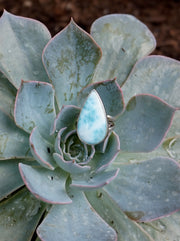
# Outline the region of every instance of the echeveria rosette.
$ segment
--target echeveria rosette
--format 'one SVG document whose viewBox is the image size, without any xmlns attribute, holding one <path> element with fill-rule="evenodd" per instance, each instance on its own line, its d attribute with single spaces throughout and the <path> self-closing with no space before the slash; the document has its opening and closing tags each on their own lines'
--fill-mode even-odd
<svg viewBox="0 0 180 241">
<path fill-rule="evenodd" d="M 117 170 L 113 171 L 102 172 L 108 165 L 116 156 L 120 149 L 119 140 L 116 134 L 112 133 L 108 140 L 107 147 L 104 153 L 102 153 L 98 159 L 99 165 L 93 163 L 97 161 L 97 156 L 99 153 L 95 151 L 95 147 L 86 145 L 79 140 L 76 131 L 76 124 L 80 110 L 77 106 L 63 106 L 59 114 L 55 119 L 54 92 L 53 88 L 50 84 L 36 81 L 31 81 L 27 82 L 22 82 L 16 97 L 15 106 L 15 121 L 18 126 L 30 133 L 29 141 L 32 155 L 42 167 L 38 166 L 33 168 L 24 164 L 20 164 L 20 171 L 25 183 L 32 193 L 42 200 L 47 202 L 63 204 L 65 200 L 70 201 L 67 194 L 62 195 L 62 193 L 58 194 L 61 182 L 65 194 L 65 182 L 69 175 L 72 180 L 71 186 L 75 186 L 83 190 L 101 187 L 107 183 L 117 175 Z M 51 192 L 49 189 L 49 184 L 48 175 L 52 186 Z M 43 182 L 43 188 L 39 183 Z M 45 95 L 40 94 L 43 91 Z M 82 183 L 82 178 L 84 182 Z M 45 168 L 50 170 L 43 169 Z"/>
<path fill-rule="evenodd" d="M 29 141 L 32 155 L 40 165 L 33 166 L 22 163 L 19 164 L 20 173 L 27 187 L 38 199 L 51 204 L 68 204 L 72 202 L 79 202 L 79 197 L 75 198 L 77 194 L 71 194 L 73 191 L 68 192 L 70 186 L 83 191 L 99 188 L 107 184 L 117 176 L 118 170 L 114 170 L 106 171 L 106 169 L 119 152 L 120 148 L 119 138 L 113 131 L 108 138 L 104 152 L 96 151 L 94 146 L 89 146 L 79 141 L 76 131 L 76 122 L 81 108 L 71 105 L 63 106 L 55 119 L 55 109 L 53 101 L 54 97 L 54 91 L 51 85 L 47 83 L 32 81 L 25 82 L 23 81 L 18 91 L 16 98 L 14 115 L 16 124 L 27 132 L 30 132 L 30 136 Z M 102 223 L 102 227 L 108 231 L 110 237 L 116 237 L 115 233 L 106 225 Z M 86 203 L 84 194 L 78 192 L 82 199 L 80 203 Z M 93 218 L 98 219 L 95 215 L 90 214 Z M 46 95 L 40 95 L 42 90 Z M 50 118 L 54 121 L 50 124 Z M 43 236 L 42 231 L 39 236 Z M 31 89 L 28 93 L 27 89 Z M 31 106 L 32 110 L 28 108 Z M 82 214 L 85 212 L 81 210 Z M 73 210 L 75 204 L 73 204 Z M 88 213 L 91 211 L 85 211 Z"/>
<path fill-rule="evenodd" d="M 179 112 L 180 104 L 178 96 L 179 90 L 180 68 L 179 62 L 162 56 L 144 57 L 152 52 L 155 46 L 155 40 L 152 34 L 145 25 L 132 16 L 120 14 L 104 16 L 93 23 L 91 30 L 92 37 L 76 25 L 72 19 L 69 25 L 52 39 L 46 27 L 37 21 L 12 15 L 5 11 L 0 22 L 1 31 L 0 62 L 1 77 L 0 86 L 0 196 L 2 200 L 0 204 L 0 231 L 2 241 L 6 240 L 13 236 L 14 240 L 21 241 L 30 240 L 43 214 L 47 214 L 38 228 L 37 232 L 40 239 L 45 241 L 56 240 L 144 240 L 150 241 L 155 240 L 176 239 L 180 235 L 178 227 L 179 220 L 180 198 L 180 168 L 178 163 L 179 157 Z M 88 95 L 93 89 L 97 91 L 104 105 L 107 116 L 111 116 L 109 125 L 114 125 L 114 130 L 109 132 L 105 140 L 100 144 L 93 146 L 86 145 L 79 140 L 76 129 L 79 114 Z M 136 222 L 148 222 L 174 212 L 176 213 L 169 217 L 141 225 Z M 22 179 L 33 195 L 24 188 Z M 6 200 L 5 197 L 13 192 L 17 191 Z M 21 179 L 18 169 L 18 162 L 21 175 Z M 46 203 L 53 204 L 50 208 Z M 15 107 L 13 112 L 14 101 Z"/>
</svg>

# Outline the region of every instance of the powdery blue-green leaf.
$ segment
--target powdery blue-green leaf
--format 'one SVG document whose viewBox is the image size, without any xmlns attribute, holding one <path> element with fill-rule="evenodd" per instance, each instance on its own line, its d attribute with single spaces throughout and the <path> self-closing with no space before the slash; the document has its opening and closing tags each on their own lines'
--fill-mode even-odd
<svg viewBox="0 0 180 241">
<path fill-rule="evenodd" d="M 150 152 L 129 152 L 121 151 L 117 158 L 113 161 L 113 166 L 115 167 L 119 166 L 120 162 L 122 164 L 132 164 L 149 159 L 156 158 L 157 156 L 166 157 L 170 157 L 166 151 L 163 147 L 163 142 L 162 145 L 159 146 L 154 150 Z"/>
<path fill-rule="evenodd" d="M 69 161 L 64 160 L 63 156 L 59 155 L 58 153 L 54 153 L 53 155 L 54 159 L 60 168 L 61 168 L 69 173 L 75 174 L 79 174 L 87 172 L 91 169 L 90 168 L 89 166 L 81 166 L 77 163 L 74 161 L 69 160 Z"/>
<path fill-rule="evenodd" d="M 42 52 L 46 43 L 50 40 L 51 36 L 47 28 L 41 23 L 35 20 L 21 17 L 11 14 L 6 11 L 5 10 L 0 20 L 0 27 L 1 31 L 0 40 L 1 43 L 0 48 L 0 69 L 15 87 L 19 88 L 22 79 L 27 80 L 48 81 L 48 77 L 43 66 L 41 58 Z"/>
<path fill-rule="evenodd" d="M 64 134 L 66 129 L 68 128 L 65 127 L 61 129 L 58 133 L 55 140 L 54 147 L 54 152 L 60 154 L 62 157 L 63 155 L 63 151 L 61 147 L 61 138 L 63 134 Z"/>
<path fill-rule="evenodd" d="M 16 124 L 26 131 L 26 132 L 31 133 L 32 129 L 36 126 L 38 126 L 40 133 L 49 138 L 50 130 L 51 126 L 53 123 L 55 117 L 54 96 L 54 91 L 53 86 L 47 83 L 34 81 L 22 81 L 21 85 L 16 96 L 15 109 L 14 114 L 15 112 L 15 118 Z"/>
<path fill-rule="evenodd" d="M 144 93 L 148 93 L 157 96 L 165 101 L 169 104 L 175 107 L 180 107 L 179 88 L 180 90 L 180 61 L 175 60 L 167 57 L 161 56 L 149 56 L 144 58 L 137 62 L 128 78 L 126 83 L 122 87 L 126 103 L 134 95 Z"/>
<path fill-rule="evenodd" d="M 92 90 L 95 89 L 98 93 L 102 101 L 105 108 L 106 114 L 114 118 L 120 114 L 124 109 L 124 103 L 123 94 L 120 87 L 119 86 L 115 80 L 115 79 L 112 80 L 108 80 L 100 82 L 92 83 L 94 84 L 89 85 L 81 91 L 79 97 L 82 107 L 87 97 Z"/>
<path fill-rule="evenodd" d="M 159 145 L 166 134 L 170 126 L 173 116 L 175 112 L 175 109 L 164 102 L 158 98 L 150 95 L 137 95 L 132 98 L 127 104 L 125 112 L 119 118 L 115 126 L 115 132 L 119 135 L 121 143 L 121 150 L 131 152 L 148 152 L 153 150 Z"/>
<path fill-rule="evenodd" d="M 109 130 L 109 131 L 106 137 L 103 142 L 100 143 L 95 146 L 95 149 L 97 153 L 100 152 L 100 153 L 104 153 L 106 149 L 108 142 L 110 136 L 112 132 L 112 130 Z M 113 127 L 114 129 L 114 126 Z"/>
<path fill-rule="evenodd" d="M 76 25 L 72 19 L 70 24 L 62 31 L 53 38 L 48 44 L 45 48 L 43 55 L 43 61 L 48 74 L 52 82 L 55 87 L 57 101 L 59 108 L 64 104 L 77 104 L 77 97 L 81 89 L 90 83 L 91 83 L 96 66 L 101 56 L 101 50 L 94 41 L 89 34 L 88 34 Z"/>
<path fill-rule="evenodd" d="M 32 130 L 29 141 L 30 143 L 31 152 L 33 156 L 39 163 L 42 166 L 52 170 L 57 166 L 53 159 L 53 157 L 52 155 L 54 151 L 53 143 L 44 138 L 43 137 L 40 133 L 37 127 L 36 127 Z"/>
<path fill-rule="evenodd" d="M 153 240 L 148 233 L 143 230 L 137 223 L 131 220 L 126 216 L 115 202 L 108 195 L 103 189 L 100 189 L 96 191 L 86 192 L 86 196 L 88 200 L 92 206 L 96 211 L 116 232 L 118 236 L 118 241 L 153 241 Z"/>
<path fill-rule="evenodd" d="M 14 113 L 14 104 L 16 93 L 16 89 L 10 83 L 6 77 L 0 72 L 0 109 L 12 118 L 13 118 Z"/>
<path fill-rule="evenodd" d="M 93 170 L 94 170 L 97 172 L 99 172 L 107 168 L 112 162 L 116 157 L 120 150 L 120 145 L 119 138 L 113 131 L 108 139 L 108 142 L 104 153 L 103 153 L 96 151 L 94 156 L 90 164 Z"/>
<path fill-rule="evenodd" d="M 32 157 L 31 153 L 30 152 L 29 141 L 27 133 L 17 127 L 14 123 L 12 119 L 3 112 L 0 109 L 0 160 L 5 159 L 23 158 L 27 158 Z"/>
<path fill-rule="evenodd" d="M 56 204 L 60 204 L 69 203 L 71 202 L 71 200 L 66 193 L 65 187 L 65 183 L 67 178 L 67 173 L 58 168 L 57 169 L 53 171 L 40 167 L 34 167 L 24 164 L 20 163 L 19 166 L 20 172 L 24 182 L 27 187 L 35 197 L 45 202 Z"/>
<path fill-rule="evenodd" d="M 52 207 L 44 220 L 38 228 L 38 235 L 42 241 L 52 241 L 52 233 L 53 235 L 53 241 L 60 241 L 58 240 L 65 241 L 69 240 L 78 241 L 83 240 L 90 241 L 94 240 L 109 241 L 116 241 L 117 237 L 116 232 L 97 215 L 92 208 L 85 197 L 83 193 L 79 192 L 72 193 L 71 191 L 71 196 L 73 200 L 72 204 L 66 205 L 57 205 Z"/>
<path fill-rule="evenodd" d="M 163 218 L 159 220 L 154 221 L 149 223 L 141 224 L 142 227 L 157 241 L 168 241 L 172 240 L 174 241 L 178 241 L 180 237 L 180 228 L 179 230 L 180 222 L 180 212 L 176 212 L 168 217 Z"/>
<path fill-rule="evenodd" d="M 145 222 L 165 216 L 166 216 L 180 209 L 180 167 L 177 162 L 169 158 L 161 157 L 156 157 L 156 158 L 141 162 L 132 164 L 122 165 L 119 164 L 120 170 L 118 175 L 115 180 L 108 185 L 104 187 L 105 190 L 111 197 L 129 217 L 134 220 L 139 221 Z"/>
<path fill-rule="evenodd" d="M 173 136 L 175 137 L 167 138 L 166 138 L 160 146 L 151 152 L 145 153 L 125 152 L 121 151 L 120 154 L 117 159 L 114 160 L 113 165 L 115 167 L 119 166 L 119 163 L 123 164 L 127 163 L 130 164 L 137 163 L 144 160 L 155 158 L 158 156 L 164 157 L 168 157 L 172 158 L 178 162 L 179 162 L 180 158 L 180 136 Z"/>
<path fill-rule="evenodd" d="M 16 241 L 27 241 L 31 240 L 32 237 L 35 229 L 38 224 L 43 213 L 45 208 L 45 205 L 41 202 L 35 198 L 25 189 L 24 189 L 17 193 L 9 199 L 2 202 L 1 201 L 0 208 L 0 232 L 1 236 L 0 240 L 3 241 L 7 241 L 11 240 Z"/>
<path fill-rule="evenodd" d="M 110 15 L 104 16 L 96 20 L 93 24 L 91 30 L 91 34 L 100 46 L 102 49 L 103 55 L 101 60 L 97 67 L 94 78 L 95 81 L 100 81 L 117 77 L 117 82 L 121 85 L 125 81 L 131 70 L 136 61 L 144 56 L 148 55 L 150 53 L 154 50 L 156 43 L 154 37 L 147 27 L 147 26 L 134 17 L 130 15 L 120 14 L 112 14 Z"/>
<path fill-rule="evenodd" d="M 3 160 L 5 161 L 0 161 L 0 200 L 4 198 L 12 192 L 24 185 L 24 184 L 21 177 L 19 173 L 18 164 L 20 160 Z"/>
<path fill-rule="evenodd" d="M 108 184 L 117 177 L 119 170 L 120 169 L 118 169 L 114 170 L 106 171 L 98 173 L 97 174 L 93 172 L 91 174 L 91 172 L 79 175 L 71 175 L 72 179 L 72 182 L 70 186 L 76 189 L 81 190 L 85 190 L 83 191 L 89 190 L 96 189 Z"/>
<path fill-rule="evenodd" d="M 67 127 L 68 130 L 76 129 L 77 118 L 78 118 L 80 112 L 80 108 L 76 106 L 70 105 L 66 105 L 68 106 L 63 106 L 55 119 L 53 127 L 51 132 L 52 134 L 56 131 L 57 132 L 62 129 L 62 128 Z"/>
</svg>

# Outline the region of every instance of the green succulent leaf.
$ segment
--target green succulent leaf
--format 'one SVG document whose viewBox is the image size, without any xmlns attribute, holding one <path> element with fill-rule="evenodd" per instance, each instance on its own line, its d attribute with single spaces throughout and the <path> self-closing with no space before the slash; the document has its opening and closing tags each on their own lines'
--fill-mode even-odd
<svg viewBox="0 0 180 241">
<path fill-rule="evenodd" d="M 121 164 L 130 163 L 128 164 L 135 163 L 148 159 L 154 158 L 158 156 L 168 157 L 172 158 L 178 162 L 179 162 L 180 158 L 180 135 L 176 135 L 178 136 L 173 136 L 165 139 L 163 143 L 157 148 L 151 152 L 145 153 L 138 153 L 132 152 L 130 153 L 121 151 L 121 153 L 118 157 L 113 163 L 114 166 L 114 164 L 123 163 Z"/>
<path fill-rule="evenodd" d="M 33 156 L 39 163 L 42 166 L 52 170 L 57 166 L 55 162 L 54 161 L 52 154 L 53 154 L 54 150 L 53 144 L 43 137 L 40 133 L 37 127 L 35 127 L 32 131 L 30 137 L 29 141 L 30 141 L 31 152 Z"/>
<path fill-rule="evenodd" d="M 167 158 L 167 157 L 172 158 L 178 162 L 180 161 L 180 136 L 173 136 L 175 137 L 166 138 L 162 144 L 157 148 L 151 152 L 145 153 L 125 152 L 121 151 L 117 158 L 113 161 L 113 166 L 115 167 L 119 167 L 119 164 L 131 164 L 138 163 L 145 160 L 155 158 L 159 156 Z"/>
<path fill-rule="evenodd" d="M 86 191 L 99 188 L 110 183 L 111 181 L 117 177 L 119 170 L 120 169 L 115 169 L 117 170 L 113 170 L 101 172 L 96 174 L 96 173 L 91 172 L 80 175 L 71 175 L 72 179 L 72 182 L 70 186 L 74 188 L 75 189 Z"/>
<path fill-rule="evenodd" d="M 101 50 L 94 41 L 89 34 L 88 34 L 76 25 L 73 20 L 72 20 L 68 26 L 51 40 L 46 47 L 43 53 L 43 61 L 48 74 L 55 88 L 57 101 L 59 108 L 64 104 L 76 104 L 78 95 L 80 90 L 87 85 L 91 83 L 96 66 L 101 56 Z"/>
<path fill-rule="evenodd" d="M 115 126 L 115 132 L 119 135 L 121 143 L 121 150 L 129 152 L 147 152 L 151 151 L 157 147 L 161 142 L 168 130 L 175 112 L 175 109 L 159 99 L 159 98 L 149 95 L 137 95 L 132 98 L 127 104 L 125 112 L 120 117 L 117 122 Z"/>
<path fill-rule="evenodd" d="M 102 101 L 105 108 L 106 114 L 110 116 L 115 118 L 116 117 L 124 110 L 124 104 L 123 95 L 121 90 L 115 79 L 111 80 L 110 80 L 99 82 L 94 83 L 81 90 L 79 97 L 81 106 L 82 104 L 82 107 L 84 103 L 90 92 L 94 89 L 97 91 Z"/>
<path fill-rule="evenodd" d="M 61 147 L 61 138 L 67 128 L 65 127 L 61 129 L 58 133 L 56 137 L 54 145 L 54 149 L 55 151 L 54 152 L 61 155 L 62 157 L 63 155 L 63 151 Z"/>
<path fill-rule="evenodd" d="M 175 60 L 167 57 L 161 56 L 149 56 L 144 58 L 137 62 L 128 78 L 126 83 L 122 87 L 124 95 L 125 101 L 126 103 L 132 96 L 137 94 L 146 93 L 158 96 L 160 98 L 165 101 L 169 104 L 177 108 L 180 108 L 179 88 L 180 86 L 180 61 Z"/>
<path fill-rule="evenodd" d="M 12 192 L 24 185 L 24 184 L 21 177 L 19 173 L 18 164 L 20 160 L 3 160 L 5 161 L 0 161 L 0 200 L 6 197 Z"/>
<path fill-rule="evenodd" d="M 24 164 L 20 163 L 19 166 L 20 172 L 24 182 L 29 190 L 33 193 L 35 197 L 43 201 L 48 203 L 59 204 L 69 203 L 72 202 L 71 200 L 66 193 L 65 187 L 65 183 L 67 178 L 67 173 L 66 173 L 62 170 L 58 168 L 53 171 L 43 168 L 39 166 L 34 167 Z"/>
<path fill-rule="evenodd" d="M 16 93 L 16 89 L 10 83 L 6 77 L 0 72 L 0 109 L 12 118 L 13 118 L 14 113 L 14 104 Z"/>
<path fill-rule="evenodd" d="M 75 174 L 79 174 L 88 172 L 90 169 L 90 167 L 88 166 L 81 166 L 73 161 L 65 161 L 63 157 L 57 153 L 54 153 L 53 156 L 56 162 L 61 168 L 69 173 Z"/>
<path fill-rule="evenodd" d="M 98 216 L 92 209 L 84 194 L 80 192 L 74 192 L 76 193 L 70 192 L 71 196 L 73 200 L 72 204 L 66 205 L 57 205 L 52 207 L 44 220 L 38 228 L 38 235 L 40 239 L 48 241 L 52 241 L 52 233 L 53 235 L 53 241 L 59 241 L 60 238 L 63 241 L 71 240 L 76 241 L 83 240 L 90 241 L 94 240 L 109 241 L 113 241 L 117 240 L 117 236 L 115 231 Z"/>
<path fill-rule="evenodd" d="M 119 163 L 124 164 L 132 164 L 149 159 L 156 158 L 158 156 L 166 157 L 170 157 L 166 151 L 164 147 L 163 149 L 163 142 L 162 145 L 161 145 L 151 152 L 133 152 L 129 152 L 121 151 L 117 158 L 114 160 L 113 165 L 119 165 Z"/>
<path fill-rule="evenodd" d="M 157 241 L 168 241 L 172 240 L 174 241 L 178 241 L 180 237 L 180 228 L 179 230 L 180 222 L 180 212 L 177 212 L 168 217 L 162 218 L 161 220 L 157 220 L 149 223 L 141 224 L 142 227 Z"/>
<path fill-rule="evenodd" d="M 7 200 L 1 202 L 0 207 L 0 227 L 1 241 L 13 240 L 14 241 L 27 241 L 31 240 L 32 237 L 35 229 L 38 224 L 43 213 L 45 209 L 45 205 L 35 198 L 25 189 L 24 189 L 19 192 Z"/>
<path fill-rule="evenodd" d="M 41 58 L 42 52 L 44 47 L 50 39 L 51 35 L 45 26 L 41 23 L 35 20 L 21 17 L 11 14 L 5 11 L 0 19 L 0 27 L 1 31 L 0 40 L 1 43 L 0 48 L 0 69 L 14 86 L 17 88 L 19 88 L 22 79 L 27 80 L 48 81 L 48 77 L 43 66 Z"/>
<path fill-rule="evenodd" d="M 31 153 L 30 152 L 29 141 L 27 133 L 17 127 L 14 123 L 12 119 L 3 112 L 0 109 L 0 160 L 6 159 L 23 158 L 27 158 L 32 157 Z"/>
<path fill-rule="evenodd" d="M 96 20 L 93 24 L 91 30 L 91 34 L 100 46 L 102 48 L 103 56 L 96 70 L 94 78 L 95 81 L 99 81 L 108 79 L 112 79 L 117 77 L 117 82 L 121 85 L 123 84 L 137 60 L 147 55 L 153 51 L 155 47 L 156 43 L 154 37 L 147 27 L 141 22 L 133 16 L 125 14 L 112 14 L 110 15 L 104 16 Z"/>
<path fill-rule="evenodd" d="M 105 190 L 111 197 L 128 216 L 132 219 L 136 221 L 140 221 L 145 222 L 162 217 L 180 209 L 180 166 L 173 160 L 169 158 L 162 157 L 156 158 L 141 162 L 132 164 L 121 165 L 119 164 L 120 170 L 118 175 L 115 180 L 108 185 L 104 187 Z M 114 165 L 117 167 L 117 161 Z"/>
<path fill-rule="evenodd" d="M 92 170 L 96 171 L 97 173 L 106 169 L 112 162 L 116 157 L 120 150 L 120 144 L 118 136 L 117 136 L 113 131 L 108 139 L 107 145 L 104 153 L 103 153 L 96 151 L 94 156 L 90 163 Z"/>
<path fill-rule="evenodd" d="M 129 219 L 122 211 L 119 207 L 103 189 L 100 189 L 96 191 L 86 192 L 86 196 L 88 200 L 97 213 L 115 230 L 118 236 L 118 241 L 153 241 L 153 240 L 148 233 L 143 230 L 137 223 Z"/>
<path fill-rule="evenodd" d="M 54 134 L 56 130 L 56 132 L 57 132 L 63 128 L 66 127 L 68 131 L 69 130 L 76 129 L 77 119 L 79 115 L 80 111 L 80 108 L 76 106 L 71 105 L 67 105 L 62 107 L 59 113 L 55 119 L 53 127 L 51 131 L 51 134 Z"/>
<path fill-rule="evenodd" d="M 30 133 L 35 126 L 38 126 L 39 130 L 44 137 L 49 138 L 50 131 L 51 125 L 52 125 L 56 115 L 55 113 L 54 100 L 54 90 L 50 84 L 42 82 L 32 81 L 22 81 L 21 85 L 16 96 L 15 109 L 14 114 L 15 112 L 15 120 L 17 125 L 27 132 Z"/>
</svg>

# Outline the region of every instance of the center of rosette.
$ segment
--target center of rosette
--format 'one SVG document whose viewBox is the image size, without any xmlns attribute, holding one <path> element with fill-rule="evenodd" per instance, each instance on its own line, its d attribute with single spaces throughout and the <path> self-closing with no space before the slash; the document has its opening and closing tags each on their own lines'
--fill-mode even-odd
<svg viewBox="0 0 180 241">
<path fill-rule="evenodd" d="M 84 145 L 79 139 L 76 133 L 75 133 L 71 135 L 67 138 L 65 146 L 65 148 L 66 153 L 69 153 L 72 158 L 77 158 L 75 159 L 79 161 L 77 162 L 83 161 L 86 157 L 86 152 L 85 148 L 86 149 Z"/>
</svg>

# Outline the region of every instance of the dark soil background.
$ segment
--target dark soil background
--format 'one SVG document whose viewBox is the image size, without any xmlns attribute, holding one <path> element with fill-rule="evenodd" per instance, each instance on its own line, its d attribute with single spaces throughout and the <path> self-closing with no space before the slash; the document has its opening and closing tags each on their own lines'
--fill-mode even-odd
<svg viewBox="0 0 180 241">
<path fill-rule="evenodd" d="M 90 26 L 94 20 L 101 16 L 112 13 L 126 13 L 134 15 L 148 26 L 155 36 L 157 43 L 157 47 L 153 54 L 159 54 L 168 56 L 180 60 L 180 48 L 178 43 L 180 43 L 180 0 L 141 0 L 75 0 L 4 0 L 0 0 L 0 10 L 2 14 L 4 8 L 5 9 L 14 14 L 37 19 L 44 23 L 49 29 L 52 34 L 53 35 L 59 31 L 69 23 L 71 17 L 73 17 L 77 24 L 89 32 Z"/>
</svg>

